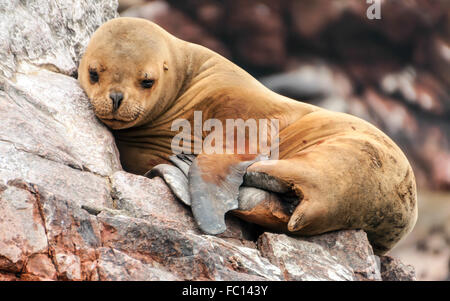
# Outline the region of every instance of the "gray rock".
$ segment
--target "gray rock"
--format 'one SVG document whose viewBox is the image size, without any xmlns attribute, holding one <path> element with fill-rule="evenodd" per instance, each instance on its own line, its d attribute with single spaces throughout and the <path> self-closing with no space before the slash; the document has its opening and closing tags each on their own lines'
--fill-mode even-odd
<svg viewBox="0 0 450 301">
<path fill-rule="evenodd" d="M 118 281 L 174 281 L 179 279 L 169 272 L 165 271 L 163 267 L 159 267 L 154 263 L 143 263 L 117 250 L 108 248 L 100 248 L 99 251 L 100 252 L 98 264 L 98 268 L 99 280 Z"/>
<path fill-rule="evenodd" d="M 352 269 L 357 280 L 382 280 L 380 273 L 379 266 L 380 264 L 377 256 L 375 256 L 372 248 L 368 240 L 367 235 L 363 230 L 350 230 L 348 231 L 341 231 L 326 233 L 326 234 L 302 238 L 302 239 L 319 245 L 327 249 L 332 256 L 336 257 L 341 264 L 344 264 Z"/>
<path fill-rule="evenodd" d="M 130 255 L 156 259 L 162 265 L 180 278 L 187 280 L 282 280 L 280 269 L 261 256 L 258 251 L 235 242 L 230 242 L 224 239 L 212 236 L 198 234 L 194 231 L 181 227 L 162 216 L 154 218 L 148 221 L 121 215 L 111 215 L 107 212 L 102 212 L 97 217 L 102 225 L 102 240 L 103 246 L 116 249 Z"/>
<path fill-rule="evenodd" d="M 267 257 L 271 263 L 280 266 L 287 280 L 381 280 L 380 272 L 374 255 L 371 247 L 367 239 L 367 235 L 362 231 L 349 230 L 328 233 L 311 237 L 301 237 L 295 238 L 280 234 L 265 233 L 258 238 L 258 246 L 263 256 Z"/>
<path fill-rule="evenodd" d="M 17 71 L 24 72 L 34 68 L 41 69 L 47 69 L 69 75 L 75 72 L 82 53 L 91 35 L 97 27 L 109 19 L 118 16 L 117 12 L 118 0 L 84 1 L 38 1 L 0 0 L 0 74 L 9 78 L 14 77 Z"/>
<path fill-rule="evenodd" d="M 384 281 L 416 281 L 416 274 L 414 268 L 410 265 L 404 264 L 397 259 L 393 258 L 389 256 L 380 256 L 381 268 L 381 276 Z"/>
<path fill-rule="evenodd" d="M 286 280 L 307 281 L 347 281 L 354 280 L 354 276 L 351 268 L 340 263 L 337 258 L 333 257 L 327 249 L 317 244 L 290 237 L 283 234 L 264 233 L 258 240 L 258 245 L 263 255 L 269 259 L 271 263 L 280 267 L 286 279 Z"/>
<path fill-rule="evenodd" d="M 319 60 L 312 60 L 302 64 L 295 69 L 285 73 L 277 74 L 264 77 L 259 80 L 270 89 L 276 92 L 293 97 L 298 97 L 298 99 L 325 99 L 328 97 L 343 97 L 347 98 L 352 92 L 353 88 L 349 78 L 340 70 L 335 67 L 330 66 Z M 333 108 L 337 111 L 342 109 Z M 331 107 L 328 109 L 334 109 Z"/>
<path fill-rule="evenodd" d="M 4 125 L 0 129 L 0 141 L 14 146 L 17 150 L 36 155 L 42 158 L 63 164 L 79 170 L 83 170 L 106 176 L 121 168 L 117 150 L 112 134 L 96 119 L 89 102 L 76 80 L 70 77 L 45 70 L 41 70 L 27 75 L 17 74 L 14 82 L 5 79 L 0 81 L 3 91 L 0 91 L 0 100 L 3 104 L 0 108 L 0 117 Z"/>
<path fill-rule="evenodd" d="M 45 230 L 42 220 L 33 217 L 39 217 L 39 211 L 35 196 L 30 192 L 14 186 L 8 186 L 4 191 L 0 193 L 0 214 L 1 218 L 0 227 L 0 266 L 3 270 L 7 270 L 13 272 L 18 272 L 22 270 L 27 258 L 28 254 L 45 252 L 48 248 Z"/>
</svg>

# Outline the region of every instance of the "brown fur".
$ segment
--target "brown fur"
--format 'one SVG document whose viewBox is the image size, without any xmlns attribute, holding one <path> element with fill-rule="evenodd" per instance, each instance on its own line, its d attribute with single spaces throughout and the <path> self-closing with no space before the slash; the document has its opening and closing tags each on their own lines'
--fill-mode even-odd
<svg viewBox="0 0 450 301">
<path fill-rule="evenodd" d="M 79 81 L 91 100 L 96 114 L 103 122 L 114 130 L 123 165 L 126 170 L 142 175 L 158 163 L 167 162 L 171 153 L 171 140 L 175 134 L 170 128 L 174 119 L 183 118 L 193 121 L 193 111 L 202 111 L 204 119 L 215 118 L 220 120 L 241 118 L 248 119 L 277 118 L 280 123 L 280 160 L 256 162 L 248 170 L 268 174 L 290 184 L 297 195 L 304 197 L 285 227 L 294 234 L 311 235 L 333 230 L 362 228 L 366 231 L 377 253 L 384 253 L 413 228 L 417 217 L 416 192 L 414 176 L 407 159 L 393 141 L 375 127 L 360 119 L 346 114 L 332 112 L 310 105 L 292 100 L 270 91 L 239 67 L 217 54 L 203 47 L 177 39 L 153 23 L 141 19 L 119 18 L 106 23 L 94 34 L 79 67 Z M 250 213 L 240 212 L 240 216 L 251 221 L 258 220 L 264 223 L 264 204 Z M 109 95 L 110 91 L 121 91 L 125 97 L 119 109 L 114 113 Z M 146 76 L 155 80 L 155 85 L 147 90 L 140 87 L 139 82 Z M 226 166 L 218 164 L 208 167 L 212 176 L 220 176 Z M 89 79 L 89 69 L 98 70 L 100 77 L 99 83 L 91 83 Z M 275 228 L 280 228 L 279 221 L 287 222 L 284 217 L 275 222 Z"/>
</svg>

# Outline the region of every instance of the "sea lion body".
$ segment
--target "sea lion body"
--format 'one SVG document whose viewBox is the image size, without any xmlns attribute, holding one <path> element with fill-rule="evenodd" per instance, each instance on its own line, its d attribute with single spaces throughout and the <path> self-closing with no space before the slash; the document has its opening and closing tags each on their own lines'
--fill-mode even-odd
<svg viewBox="0 0 450 301">
<path fill-rule="evenodd" d="M 177 133 L 171 130 L 173 122 L 184 118 L 194 125 L 194 112 L 202 112 L 202 120 L 216 119 L 224 123 L 229 119 L 275 119 L 279 121 L 279 159 L 262 161 L 251 164 L 245 171 L 250 183 L 252 174 L 258 179 L 265 175 L 287 185 L 292 195 L 298 197 L 299 205 L 289 214 L 274 208 L 279 205 L 268 198 L 254 207 L 233 211 L 242 218 L 278 230 L 300 235 L 312 235 L 340 229 L 365 229 L 376 253 L 385 253 L 412 229 L 417 218 L 416 189 L 414 175 L 407 158 L 391 139 L 369 123 L 347 114 L 331 112 L 315 106 L 295 101 L 270 91 L 245 71 L 209 49 L 180 40 L 149 21 L 131 18 L 117 18 L 102 25 L 92 37 L 79 68 L 79 81 L 91 100 L 96 114 L 104 123 L 113 129 L 124 169 L 140 175 L 162 163 L 169 163 L 172 155 L 172 140 Z M 238 156 L 220 157 L 201 154 L 198 158 L 204 182 L 219 185 L 234 162 L 245 160 Z M 114 92 L 124 96 L 116 109 L 114 106 Z M 143 88 L 145 78 L 153 80 L 152 88 Z M 262 190 L 272 190 L 262 185 Z"/>
</svg>

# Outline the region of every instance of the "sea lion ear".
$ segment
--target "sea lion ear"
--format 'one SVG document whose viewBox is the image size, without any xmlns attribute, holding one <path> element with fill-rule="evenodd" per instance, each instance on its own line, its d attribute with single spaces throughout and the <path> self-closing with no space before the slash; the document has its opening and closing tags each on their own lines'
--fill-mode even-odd
<svg viewBox="0 0 450 301">
<path fill-rule="evenodd" d="M 167 71 L 169 69 L 168 66 L 167 62 L 164 62 L 163 67 L 164 70 Z"/>
</svg>

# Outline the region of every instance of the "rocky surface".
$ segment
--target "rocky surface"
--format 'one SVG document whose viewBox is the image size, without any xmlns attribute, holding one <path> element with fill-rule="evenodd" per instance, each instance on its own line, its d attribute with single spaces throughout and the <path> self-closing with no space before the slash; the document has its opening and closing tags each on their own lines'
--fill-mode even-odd
<svg viewBox="0 0 450 301">
<path fill-rule="evenodd" d="M 203 235 L 195 224 L 190 209 L 177 201 L 161 178 L 150 179 L 128 173 L 122 170 L 112 135 L 94 116 L 88 100 L 72 75 L 80 55 L 91 33 L 104 21 L 116 16 L 117 1 L 105 0 L 95 2 L 68 0 L 62 6 L 51 0 L 38 8 L 33 1 L 26 5 L 22 1 L 0 2 L 1 21 L 0 40 L 9 42 L 0 52 L 0 117 L 3 125 L 0 129 L 0 280 L 382 280 L 385 274 L 390 279 L 412 280 L 411 270 L 395 260 L 377 259 L 363 231 L 343 231 L 307 238 L 293 238 L 282 234 L 266 233 L 231 216 L 227 217 L 228 230 L 220 236 Z"/>
<path fill-rule="evenodd" d="M 411 281 L 416 279 L 415 272 L 412 266 L 406 266 L 397 259 L 395 259 L 389 256 L 383 256 L 381 259 L 381 275 L 384 281 Z"/>
<path fill-rule="evenodd" d="M 258 246 L 264 256 L 268 258 L 274 264 L 281 267 L 284 275 L 287 280 L 310 280 L 314 281 L 321 280 L 382 280 L 379 268 L 377 264 L 378 257 L 374 255 L 371 247 L 366 243 L 367 237 L 363 231 L 342 231 L 323 235 L 300 239 L 272 233 L 265 233 L 258 238 Z M 335 267 L 332 269 L 328 268 L 331 266 Z"/>
<path fill-rule="evenodd" d="M 73 74 L 76 70 L 79 58 L 90 36 L 98 25 L 116 15 L 117 1 L 96 1 L 91 3 L 84 1 L 69 1 L 62 3 L 55 1 L 29 1 L 25 2 L 17 0 L 6 1 L 2 0 L 0 4 L 0 55 L 1 67 L 0 71 L 3 76 L 10 77 L 17 72 L 26 71 L 32 67 L 45 68 L 68 75 Z"/>
</svg>

